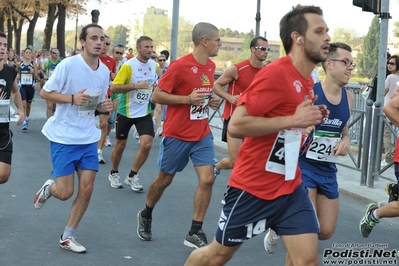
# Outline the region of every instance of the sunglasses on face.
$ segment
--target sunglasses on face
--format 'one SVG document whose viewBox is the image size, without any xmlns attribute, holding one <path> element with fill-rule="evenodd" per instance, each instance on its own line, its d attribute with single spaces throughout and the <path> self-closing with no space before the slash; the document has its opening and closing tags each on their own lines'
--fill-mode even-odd
<svg viewBox="0 0 399 266">
<path fill-rule="evenodd" d="M 257 46 L 253 48 L 258 49 L 260 49 L 262 51 L 270 51 L 270 48 L 269 47 L 261 46 Z"/>
<path fill-rule="evenodd" d="M 396 64 L 393 62 L 388 62 L 387 65 L 395 66 L 394 65 Z"/>
<path fill-rule="evenodd" d="M 159 62 L 165 62 L 167 60 L 165 59 L 158 59 Z"/>
<path fill-rule="evenodd" d="M 121 55 L 124 53 L 120 52 L 116 51 L 118 52 L 115 52 L 116 54 Z"/>
</svg>

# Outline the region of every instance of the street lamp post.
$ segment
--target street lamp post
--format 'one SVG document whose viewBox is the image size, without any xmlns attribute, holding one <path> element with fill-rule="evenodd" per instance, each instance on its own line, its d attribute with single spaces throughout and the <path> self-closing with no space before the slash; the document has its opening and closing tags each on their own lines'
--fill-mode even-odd
<svg viewBox="0 0 399 266">
<path fill-rule="evenodd" d="M 256 28 L 255 35 L 258 36 L 259 36 L 260 32 L 260 19 L 261 21 L 260 6 L 261 0 L 257 0 L 257 11 L 255 19 L 256 21 Z"/>
<path fill-rule="evenodd" d="M 99 10 L 95 9 L 91 11 L 92 21 L 93 24 L 98 24 L 99 18 L 100 13 Z"/>
<path fill-rule="evenodd" d="M 75 50 L 77 48 L 78 28 L 78 6 L 77 8 L 76 18 L 76 22 L 75 37 L 75 42 L 74 46 Z"/>
</svg>

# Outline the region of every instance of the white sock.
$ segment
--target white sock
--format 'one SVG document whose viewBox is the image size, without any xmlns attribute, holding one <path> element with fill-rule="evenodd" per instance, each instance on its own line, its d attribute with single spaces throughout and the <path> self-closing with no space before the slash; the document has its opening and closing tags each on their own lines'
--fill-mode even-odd
<svg viewBox="0 0 399 266">
<path fill-rule="evenodd" d="M 371 214 L 372 218 L 378 221 L 380 218 L 377 213 L 378 209 L 377 207 L 376 209 L 371 212 Z"/>
</svg>

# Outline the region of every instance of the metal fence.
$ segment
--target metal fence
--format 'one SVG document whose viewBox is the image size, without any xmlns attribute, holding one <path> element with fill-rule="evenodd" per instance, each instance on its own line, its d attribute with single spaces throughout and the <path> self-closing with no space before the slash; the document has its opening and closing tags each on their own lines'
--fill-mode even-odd
<svg viewBox="0 0 399 266">
<path fill-rule="evenodd" d="M 392 139 L 397 139 L 399 131 L 397 127 L 393 126 L 387 121 L 385 116 L 381 111 L 381 106 L 375 107 L 371 100 L 366 101 L 361 94 L 361 89 L 365 84 L 353 83 L 349 83 L 344 88 L 352 92 L 354 96 L 354 104 L 351 111 L 351 115 L 348 122 L 351 144 L 351 149 L 349 156 L 352 161 L 351 165 L 346 164 L 342 165 L 361 172 L 361 177 L 360 184 L 373 187 L 374 181 L 380 177 L 382 173 L 388 169 L 390 165 L 383 168 L 380 166 L 382 150 L 382 126 L 387 123 L 392 133 Z M 224 106 L 223 99 L 217 110 L 212 110 L 209 120 L 210 126 L 221 130 L 223 126 L 223 120 L 221 116 Z M 215 74 L 215 79 L 222 74 L 219 72 Z M 373 137 L 375 141 L 372 142 Z"/>
</svg>

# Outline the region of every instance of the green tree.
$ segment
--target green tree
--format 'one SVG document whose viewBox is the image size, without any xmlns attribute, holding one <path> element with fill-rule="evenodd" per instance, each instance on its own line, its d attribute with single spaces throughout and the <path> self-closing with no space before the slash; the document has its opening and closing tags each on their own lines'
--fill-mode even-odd
<svg viewBox="0 0 399 266">
<path fill-rule="evenodd" d="M 394 37 L 399 37 L 399 21 L 395 21 L 397 22 L 394 22 L 394 26 L 393 33 Z"/>
<path fill-rule="evenodd" d="M 359 72 L 360 76 L 363 76 L 371 78 L 377 72 L 378 66 L 378 55 L 379 47 L 380 25 L 378 16 L 375 16 L 372 21 L 371 25 L 367 34 L 364 39 L 363 44 L 362 56 L 360 58 L 359 63 Z"/>
<path fill-rule="evenodd" d="M 338 27 L 334 32 L 332 36 L 332 41 L 335 42 L 340 42 L 345 43 L 349 45 L 353 48 L 357 47 L 360 43 L 360 39 L 358 36 L 360 35 L 353 29 L 349 29 L 341 27 Z"/>
<path fill-rule="evenodd" d="M 127 33 L 128 29 L 124 26 L 122 25 L 118 25 L 114 27 L 109 27 L 106 31 L 107 35 L 110 37 L 111 41 L 111 49 L 115 46 L 120 44 L 124 46 L 128 45 L 127 44 Z"/>
</svg>

